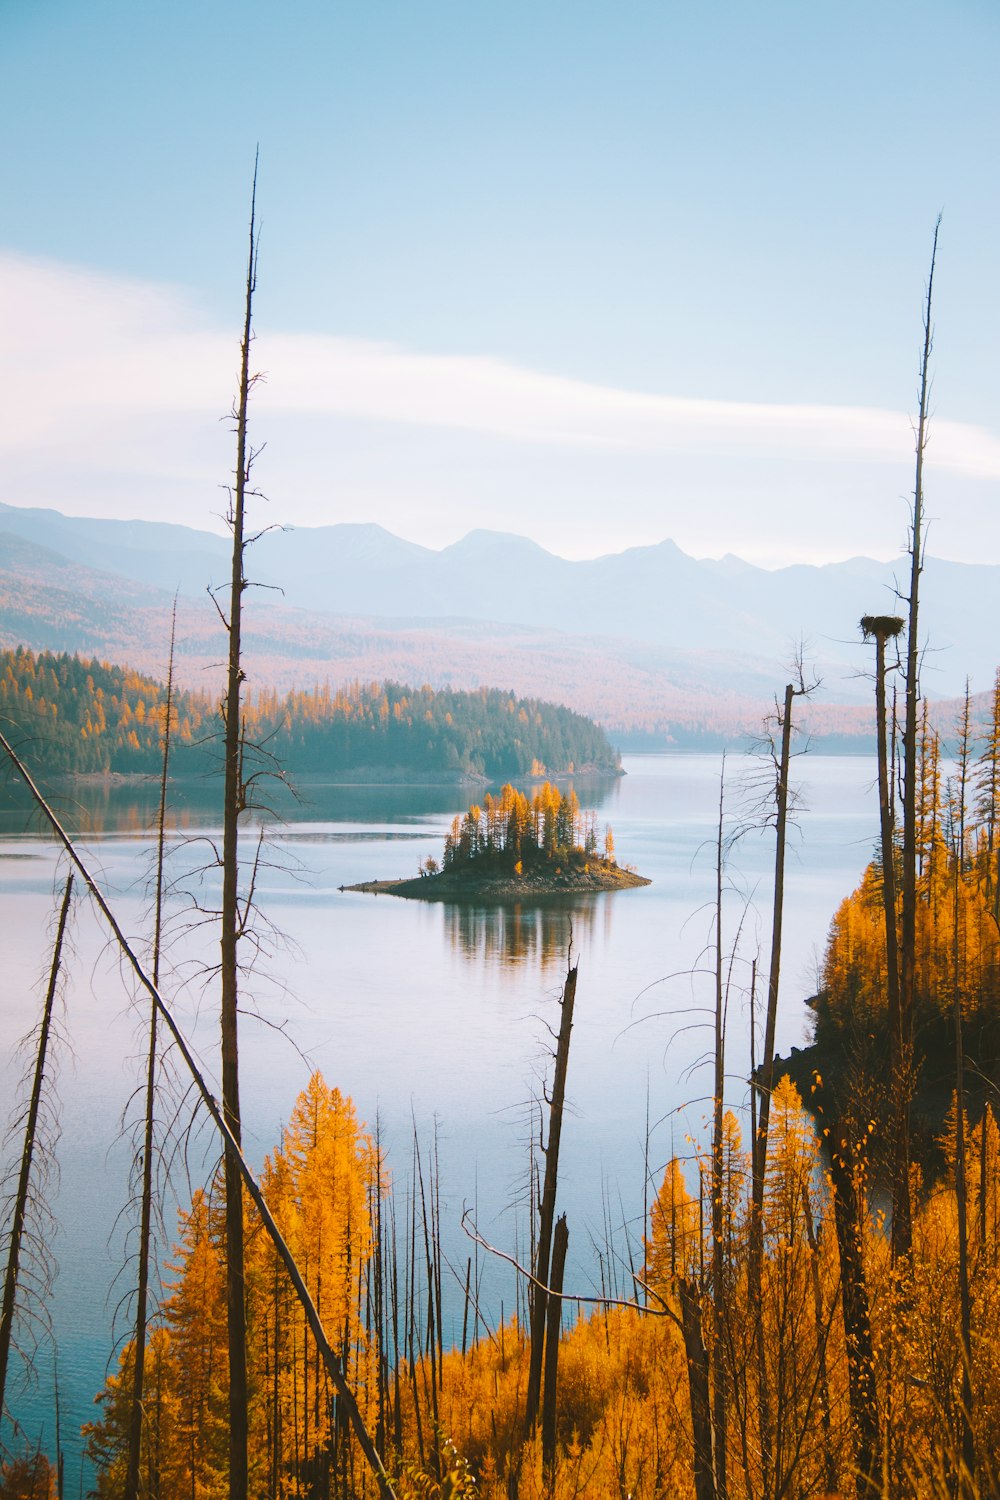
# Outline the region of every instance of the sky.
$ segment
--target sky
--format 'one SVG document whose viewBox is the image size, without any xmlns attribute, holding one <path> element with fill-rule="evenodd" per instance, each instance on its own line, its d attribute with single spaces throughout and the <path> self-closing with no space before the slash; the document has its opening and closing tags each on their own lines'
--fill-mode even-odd
<svg viewBox="0 0 1000 1500">
<path fill-rule="evenodd" d="M 251 178 L 259 145 L 259 248 L 252 426 L 262 521 L 295 525 L 366 521 L 437 548 L 478 527 L 521 533 L 565 557 L 588 557 L 671 538 L 694 556 L 738 555 L 763 565 L 897 554 L 906 541 L 922 311 L 935 219 L 943 214 L 934 295 L 933 413 L 925 482 L 932 553 L 1000 563 L 1000 317 L 997 295 L 1000 9 L 993 0 L 790 0 L 598 3 L 594 0 L 289 0 L 137 5 L 130 0 L 0 0 L 0 500 L 73 514 L 163 519 L 218 530 L 234 454 L 228 414 L 237 376 Z"/>
</svg>

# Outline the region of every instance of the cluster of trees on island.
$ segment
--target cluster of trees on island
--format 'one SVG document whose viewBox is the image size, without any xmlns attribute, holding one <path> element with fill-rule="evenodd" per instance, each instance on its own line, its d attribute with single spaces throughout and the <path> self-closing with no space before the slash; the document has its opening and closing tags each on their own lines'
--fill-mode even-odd
<svg viewBox="0 0 1000 1500">
<path fill-rule="evenodd" d="M 580 771 L 618 772 L 621 761 L 602 730 L 589 719 L 565 707 L 486 687 L 475 690 L 412 688 L 393 682 L 352 683 L 335 688 L 325 684 L 281 695 L 269 689 L 245 697 L 242 706 L 243 736 L 248 745 L 266 746 L 267 754 L 291 772 L 323 774 L 377 768 L 443 775 L 477 775 L 494 780 Z M 155 774 L 160 769 L 166 685 L 131 670 L 66 654 L 36 653 L 21 647 L 0 652 L 0 715 L 15 742 L 30 747 L 32 763 L 48 773 L 96 773 Z M 210 693 L 172 691 L 173 775 L 200 773 L 218 764 L 219 703 Z"/>
<path fill-rule="evenodd" d="M 497 797 L 487 792 L 482 805 L 473 803 L 464 816 L 455 815 L 445 842 L 442 864 L 445 871 L 459 871 L 467 868 L 504 870 L 519 874 L 543 865 L 564 867 L 601 860 L 609 863 L 615 860 L 613 832 L 607 825 L 599 836 L 596 812 L 581 810 L 578 796 L 572 786 L 565 791 L 547 781 L 530 797 L 506 783 Z M 436 873 L 436 863 L 432 859 L 425 867 L 427 873 Z"/>
</svg>

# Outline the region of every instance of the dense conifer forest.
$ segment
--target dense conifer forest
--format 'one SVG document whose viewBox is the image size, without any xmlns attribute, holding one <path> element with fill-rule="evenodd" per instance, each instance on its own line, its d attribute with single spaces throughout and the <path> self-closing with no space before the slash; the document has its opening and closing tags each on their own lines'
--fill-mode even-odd
<svg viewBox="0 0 1000 1500">
<path fill-rule="evenodd" d="M 245 739 L 292 772 L 322 775 L 377 768 L 435 775 L 476 775 L 487 779 L 568 774 L 589 770 L 616 773 L 620 763 L 605 734 L 592 721 L 564 707 L 486 687 L 477 691 L 417 689 L 389 682 L 352 684 L 336 689 L 326 685 L 282 695 L 264 690 L 244 703 Z M 0 652 L 0 716 L 14 741 L 30 747 L 32 764 L 49 774 L 156 774 L 162 758 L 161 738 L 166 692 L 163 684 L 128 669 L 67 654 L 34 653 L 24 648 Z M 174 690 L 172 711 L 173 775 L 197 774 L 218 765 L 220 719 L 217 699 L 207 694 Z"/>
<path fill-rule="evenodd" d="M 520 903 L 532 897 L 604 892 L 651 884 L 650 880 L 616 861 L 613 830 L 607 825 L 599 831 L 595 810 L 582 811 L 575 789 L 564 791 L 547 781 L 530 796 L 507 783 L 496 797 L 487 791 L 482 804 L 473 803 L 464 815 L 455 815 L 445 840 L 442 857 L 428 856 L 419 867 L 418 878 L 371 880 L 343 887 L 350 891 L 432 901 Z"/>
</svg>

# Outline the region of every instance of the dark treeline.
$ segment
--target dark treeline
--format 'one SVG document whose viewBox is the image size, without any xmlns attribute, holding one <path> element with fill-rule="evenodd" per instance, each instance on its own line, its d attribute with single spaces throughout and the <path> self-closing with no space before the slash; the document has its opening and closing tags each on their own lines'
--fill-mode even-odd
<svg viewBox="0 0 1000 1500">
<path fill-rule="evenodd" d="M 438 774 L 477 774 L 492 778 L 570 773 L 588 768 L 616 772 L 619 759 L 600 727 L 565 707 L 486 688 L 473 691 L 408 687 L 397 683 L 353 683 L 335 690 L 327 684 L 282 695 L 267 690 L 250 698 L 243 707 L 247 743 L 263 745 L 290 771 L 318 774 L 379 767 Z M 153 774 L 159 769 L 166 695 L 165 685 L 129 669 L 65 654 L 36 653 L 19 647 L 0 654 L 0 716 L 12 737 L 31 748 L 32 764 L 49 774 Z M 175 692 L 173 710 L 174 775 L 192 774 L 216 765 L 220 754 L 218 702 L 209 693 Z"/>
</svg>

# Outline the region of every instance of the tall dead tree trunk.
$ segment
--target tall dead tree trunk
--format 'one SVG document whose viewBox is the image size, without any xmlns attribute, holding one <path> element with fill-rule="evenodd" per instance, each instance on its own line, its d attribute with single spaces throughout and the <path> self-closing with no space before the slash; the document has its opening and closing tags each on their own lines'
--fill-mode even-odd
<svg viewBox="0 0 1000 1500">
<path fill-rule="evenodd" d="M 0 1308 L 0 1419 L 3 1414 L 3 1403 L 7 1380 L 19 1275 L 21 1271 L 21 1255 L 31 1182 L 31 1172 L 36 1144 L 49 1042 L 52 1032 L 52 1012 L 58 987 L 58 973 L 63 962 L 63 940 L 73 892 L 73 875 L 67 876 L 58 918 L 49 972 L 34 1058 L 34 1074 L 24 1127 L 24 1139 L 10 1225 L 10 1238 L 7 1244 L 7 1264 L 3 1279 L 3 1304 Z"/>
<path fill-rule="evenodd" d="M 772 1485 L 772 1454 L 771 1407 L 762 1310 L 763 1264 L 763 1210 L 771 1097 L 773 1092 L 776 1023 L 779 993 L 783 919 L 785 864 L 789 802 L 789 787 L 794 699 L 807 695 L 817 684 L 806 685 L 800 652 L 796 661 L 799 682 L 786 684 L 783 705 L 778 712 L 778 726 L 781 731 L 780 748 L 776 754 L 773 739 L 769 739 L 774 768 L 775 857 L 771 939 L 763 1051 L 751 1090 L 751 1114 L 755 1120 L 751 1145 L 751 1209 L 748 1252 L 748 1286 L 751 1307 L 756 1310 L 755 1346 L 758 1377 L 758 1432 L 760 1449 L 762 1495 L 768 1496 Z"/>
<path fill-rule="evenodd" d="M 62 949 L 72 894 L 73 876 L 71 872 L 67 879 L 60 911 L 41 1022 L 39 1028 L 32 1088 L 25 1124 L 24 1142 L 14 1201 L 0 1315 L 0 1418 L 3 1414 L 6 1383 L 13 1330 L 22 1247 L 38 1128 L 54 1007 L 62 958 Z"/>
<path fill-rule="evenodd" d="M 781 747 L 776 766 L 775 795 L 776 836 L 774 889 L 772 909 L 772 931 L 763 1051 L 759 1072 L 759 1085 L 755 1090 L 757 1120 L 751 1146 L 751 1213 L 748 1270 L 750 1304 L 756 1315 L 755 1345 L 758 1379 L 758 1430 L 761 1460 L 761 1484 L 763 1497 L 770 1494 L 772 1479 L 772 1432 L 770 1391 L 765 1343 L 762 1297 L 763 1237 L 763 1207 L 771 1095 L 773 1091 L 774 1047 L 780 968 L 781 934 L 783 919 L 784 871 L 787 821 L 788 788 L 794 685 L 786 684 L 783 710 L 780 717 Z"/>
<path fill-rule="evenodd" d="M 823 1456 L 826 1491 L 832 1496 L 839 1491 L 836 1456 L 833 1439 L 829 1374 L 827 1355 L 828 1332 L 819 1262 L 819 1240 L 816 1232 L 810 1197 L 810 1188 L 808 1182 L 802 1185 L 803 1214 L 810 1254 L 810 1275 L 813 1297 L 815 1336 L 818 1353 L 818 1393 L 823 1439 Z"/>
<path fill-rule="evenodd" d="M 715 1487 L 712 1444 L 712 1416 L 710 1400 L 709 1363 L 703 1332 L 701 1303 L 697 1282 L 680 1276 L 677 1283 L 681 1310 L 681 1321 L 687 1364 L 694 1447 L 693 1474 L 696 1500 L 717 1500 Z"/>
<path fill-rule="evenodd" d="M 840 1287 L 848 1371 L 848 1396 L 852 1425 L 859 1500 L 874 1500 L 880 1493 L 880 1427 L 869 1295 L 864 1260 L 857 1176 L 863 1157 L 852 1141 L 850 1128 L 817 1076 L 814 1099 L 817 1112 L 830 1123 L 824 1132 L 830 1154 L 830 1182 L 833 1196 L 834 1222 L 841 1270 Z"/>
<path fill-rule="evenodd" d="M 786 687 L 780 719 L 781 737 L 780 753 L 775 766 L 775 826 L 776 834 L 774 888 L 772 911 L 772 927 L 764 1043 L 759 1075 L 757 1128 L 753 1152 L 753 1196 L 755 1213 L 759 1215 L 762 1204 L 771 1096 L 773 1091 L 774 1053 L 782 939 L 785 859 L 787 832 L 789 770 L 791 754 L 792 709 L 797 690 L 790 682 Z"/>
<path fill-rule="evenodd" d="M 970 760 L 970 692 L 967 678 L 958 747 L 958 774 L 955 800 L 952 811 L 953 843 L 953 1010 L 955 1037 L 956 1117 L 955 1160 L 960 1317 L 962 1350 L 961 1409 L 960 1419 L 961 1449 L 964 1479 L 976 1490 L 976 1455 L 972 1417 L 973 1397 L 971 1377 L 971 1305 L 969 1260 L 965 1070 L 964 1066 L 961 916 L 962 881 L 965 856 L 967 795 Z"/>
<path fill-rule="evenodd" d="M 561 1013 L 549 1114 L 548 1140 L 544 1146 L 545 1170 L 539 1210 L 539 1220 L 533 1283 L 530 1298 L 530 1356 L 524 1430 L 531 1432 L 538 1416 L 548 1304 L 546 1289 L 549 1283 L 551 1249 L 558 1175 L 558 1164 L 570 1041 L 577 980 L 577 967 L 573 966 L 567 973 L 560 1005 Z"/>
<path fill-rule="evenodd" d="M 725 783 L 725 760 L 723 756 L 719 795 L 716 860 L 716 909 L 713 1114 L 711 1190 L 713 1346 L 713 1407 L 715 1488 L 717 1500 L 725 1500 L 727 1489 L 727 1372 L 725 1354 L 725 1299 L 724 1150 L 725 1016 L 725 988 L 723 970 L 724 805 Z"/>
<path fill-rule="evenodd" d="M 548 1299 L 545 1341 L 544 1378 L 542 1412 L 542 1429 L 543 1461 L 547 1472 L 552 1478 L 556 1452 L 557 1391 L 559 1347 L 562 1313 L 562 1294 L 565 1263 L 568 1244 L 568 1229 L 565 1215 L 561 1215 L 555 1225 L 549 1285 L 552 1294 Z"/>
<path fill-rule="evenodd" d="M 865 616 L 859 622 L 865 639 L 874 639 L 876 650 L 875 685 L 882 886 L 885 940 L 887 1014 L 890 1052 L 889 1067 L 890 1088 L 892 1183 L 892 1213 L 891 1238 L 893 1258 L 905 1253 L 903 1229 L 909 1215 L 909 1155 L 905 1127 L 908 1081 L 907 1040 L 902 1021 L 900 990 L 894 796 L 889 766 L 886 688 L 886 643 L 899 635 L 905 622 L 898 616 Z"/>
<path fill-rule="evenodd" d="M 243 764 L 241 693 L 244 676 L 241 655 L 242 596 L 248 584 L 245 574 L 245 504 L 253 455 L 247 440 L 247 413 L 252 382 L 249 369 L 253 297 L 256 279 L 255 170 L 249 230 L 249 245 L 239 387 L 234 413 L 237 442 L 237 458 L 228 518 L 233 540 L 228 623 L 229 646 L 226 696 L 224 702 L 224 808 L 222 860 L 221 991 L 222 1106 L 226 1123 L 237 1146 L 241 1143 L 238 1050 L 238 947 L 242 928 L 239 899 L 238 823 L 246 804 Z M 242 1183 L 235 1152 L 227 1148 L 225 1159 L 225 1220 L 229 1376 L 229 1474 L 230 1500 L 248 1500 L 248 1396 Z"/>
<path fill-rule="evenodd" d="M 138 1500 L 144 1407 L 144 1386 L 147 1333 L 153 1185 L 152 1175 L 158 1047 L 156 1004 L 151 1002 L 148 1037 L 139 1242 L 132 1399 L 129 1423 L 129 1440 L 124 1500 Z M 171 624 L 170 648 L 167 678 L 158 818 L 152 965 L 154 986 L 159 987 L 163 902 L 166 809 L 174 677 L 174 654 L 176 630 L 176 599 Z"/>
<path fill-rule="evenodd" d="M 928 437 L 933 286 L 940 219 L 935 226 L 924 309 L 915 446 L 916 466 L 910 537 L 910 570 L 907 623 L 906 681 L 903 745 L 903 825 L 900 962 L 900 1031 L 903 1045 L 902 1074 L 904 1087 L 897 1108 L 896 1128 L 903 1143 L 904 1156 L 894 1188 L 895 1208 L 892 1238 L 894 1255 L 909 1257 L 912 1247 L 912 1215 L 909 1180 L 910 1099 L 913 1087 L 913 1022 L 915 987 L 916 939 L 917 817 L 919 668 L 919 582 L 923 565 L 924 539 L 923 466 Z"/>
</svg>

